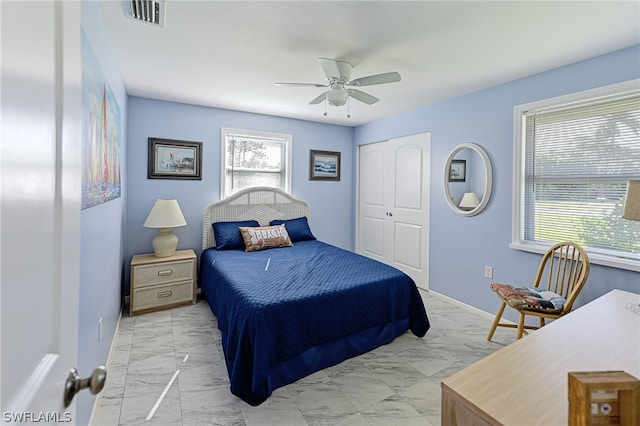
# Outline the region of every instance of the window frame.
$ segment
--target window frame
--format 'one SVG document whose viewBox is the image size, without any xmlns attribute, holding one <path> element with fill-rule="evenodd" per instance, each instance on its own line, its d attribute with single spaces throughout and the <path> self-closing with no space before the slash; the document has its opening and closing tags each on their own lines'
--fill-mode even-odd
<svg viewBox="0 0 640 426">
<path fill-rule="evenodd" d="M 512 213 L 512 241 L 508 247 L 518 250 L 542 254 L 552 245 L 548 243 L 535 242 L 524 239 L 524 222 L 523 199 L 526 195 L 524 171 L 526 158 L 525 154 L 526 136 L 526 127 L 523 118 L 526 112 L 537 109 L 549 108 L 564 104 L 580 102 L 599 97 L 608 96 L 626 91 L 637 90 L 640 86 L 640 78 L 623 82 L 569 94 L 514 106 L 514 143 Z M 640 272 L 640 255 L 629 253 L 624 257 L 619 256 L 618 252 L 610 250 L 585 247 L 591 263 L 627 270 Z"/>
<path fill-rule="evenodd" d="M 279 140 L 283 141 L 284 148 L 284 152 L 282 164 L 282 174 L 283 188 L 277 188 L 291 194 L 291 187 L 292 163 L 291 159 L 292 141 L 292 135 L 269 132 L 258 131 L 221 127 L 221 147 L 220 188 L 221 200 L 231 195 L 225 193 L 226 183 L 227 135 L 232 134 L 245 136 L 249 138 L 255 138 Z"/>
</svg>

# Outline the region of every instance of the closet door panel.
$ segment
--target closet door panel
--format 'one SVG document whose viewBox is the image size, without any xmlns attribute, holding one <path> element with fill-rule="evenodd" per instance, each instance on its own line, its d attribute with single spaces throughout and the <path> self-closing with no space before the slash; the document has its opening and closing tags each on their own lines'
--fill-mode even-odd
<svg viewBox="0 0 640 426">
<path fill-rule="evenodd" d="M 385 228 L 385 224 L 384 220 L 371 217 L 363 218 L 363 222 L 361 228 L 362 237 L 361 239 L 362 251 L 361 253 L 369 257 L 371 257 L 384 262 L 385 253 L 384 232 Z"/>
<path fill-rule="evenodd" d="M 400 222 L 395 221 L 394 256 L 394 263 L 402 266 L 411 268 L 419 272 L 422 268 L 422 258 L 423 252 L 421 239 L 422 227 L 415 224 Z"/>
<path fill-rule="evenodd" d="M 429 134 L 418 134 L 388 141 L 390 152 L 388 156 L 393 162 L 393 195 L 390 208 L 392 214 L 390 222 L 394 230 L 391 243 L 393 247 L 392 265 L 411 276 L 419 287 L 427 288 L 428 276 L 428 195 L 429 191 L 428 178 L 429 166 L 428 162 Z"/>
<path fill-rule="evenodd" d="M 362 204 L 367 207 L 378 208 L 385 208 L 385 192 L 384 188 L 385 174 L 385 162 L 384 153 L 380 144 L 373 144 L 361 152 L 361 176 L 364 181 L 362 186 L 360 195 Z"/>
<path fill-rule="evenodd" d="M 423 211 L 422 186 L 423 179 L 422 172 L 423 166 L 422 162 L 423 156 L 423 147 L 416 145 L 402 146 L 397 149 L 395 153 L 394 182 L 394 194 L 395 192 L 394 208 Z"/>
<path fill-rule="evenodd" d="M 385 244 L 387 230 L 386 223 L 389 216 L 386 199 L 388 191 L 385 184 L 387 174 L 384 143 L 377 143 L 361 147 L 360 153 L 359 170 L 360 183 L 359 194 L 359 211 L 360 217 L 358 221 L 358 252 L 366 256 L 385 262 L 388 254 L 390 244 Z"/>
</svg>

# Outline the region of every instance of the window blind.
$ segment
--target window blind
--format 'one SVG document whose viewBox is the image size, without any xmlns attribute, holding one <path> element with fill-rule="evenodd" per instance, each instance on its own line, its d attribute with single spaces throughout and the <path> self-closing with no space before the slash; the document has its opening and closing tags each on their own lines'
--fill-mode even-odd
<svg viewBox="0 0 640 426">
<path fill-rule="evenodd" d="M 522 198 L 523 226 L 524 240 L 547 243 L 570 240 L 590 248 L 619 252 L 618 256 L 624 257 L 626 253 L 640 254 L 640 223 L 621 219 L 627 180 L 640 178 L 640 89 L 567 104 L 524 112 L 524 193 Z"/>
</svg>

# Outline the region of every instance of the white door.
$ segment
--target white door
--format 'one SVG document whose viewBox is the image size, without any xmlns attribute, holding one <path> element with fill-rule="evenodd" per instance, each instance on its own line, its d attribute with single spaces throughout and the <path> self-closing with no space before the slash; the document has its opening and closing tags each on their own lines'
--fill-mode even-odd
<svg viewBox="0 0 640 426">
<path fill-rule="evenodd" d="M 358 197 L 359 203 L 358 213 L 357 252 L 364 255 L 386 263 L 392 255 L 391 245 L 387 239 L 387 222 L 389 218 L 388 197 L 387 192 L 393 189 L 388 183 L 392 179 L 388 176 L 390 172 L 386 159 L 386 143 L 382 142 L 359 147 Z"/>
<path fill-rule="evenodd" d="M 357 253 L 379 260 L 396 267 L 411 276 L 419 287 L 428 289 L 428 222 L 429 200 L 429 161 L 430 135 L 425 133 L 390 140 L 383 142 L 359 146 L 358 166 L 358 212 Z"/>
<path fill-rule="evenodd" d="M 1 38 L 1 117 L 0 180 L 1 290 L 0 304 L 1 332 L 0 373 L 2 422 L 26 424 L 62 423 L 74 424 L 74 404 L 65 409 L 63 402 L 64 386 L 70 368 L 76 365 L 77 358 L 80 239 L 81 157 L 82 120 L 81 115 L 80 2 L 37 2 L 1 1 L 0 6 Z"/>
</svg>

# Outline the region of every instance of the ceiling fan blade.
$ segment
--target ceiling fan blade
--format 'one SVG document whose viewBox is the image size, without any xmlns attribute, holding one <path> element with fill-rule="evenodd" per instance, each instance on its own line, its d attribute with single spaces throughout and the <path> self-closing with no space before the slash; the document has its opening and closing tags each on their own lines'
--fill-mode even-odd
<svg viewBox="0 0 640 426">
<path fill-rule="evenodd" d="M 325 102 L 326 95 L 328 92 L 329 91 L 325 92 L 324 92 L 320 95 L 312 100 L 309 104 L 318 104 L 323 102 L 324 100 Z"/>
<path fill-rule="evenodd" d="M 348 83 L 349 86 L 366 86 L 373 85 L 382 84 L 400 81 L 402 76 L 397 72 L 391 72 L 387 73 L 379 74 L 360 78 L 354 80 Z"/>
<path fill-rule="evenodd" d="M 351 74 L 352 66 L 349 62 L 343 61 L 338 61 L 326 58 L 318 58 L 318 59 L 327 79 L 327 80 L 336 79 L 345 81 L 349 81 Z"/>
<path fill-rule="evenodd" d="M 276 82 L 275 85 L 281 85 L 279 86 L 285 85 L 289 86 L 310 87 L 328 87 L 328 84 L 307 83 L 294 83 Z"/>
<path fill-rule="evenodd" d="M 379 101 L 379 99 L 374 96 L 371 95 L 362 91 L 355 89 L 348 89 L 348 92 L 350 96 L 357 100 L 369 105 L 371 105 Z"/>
</svg>

